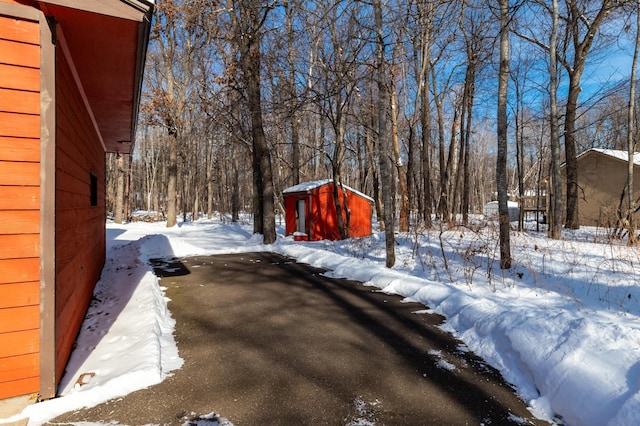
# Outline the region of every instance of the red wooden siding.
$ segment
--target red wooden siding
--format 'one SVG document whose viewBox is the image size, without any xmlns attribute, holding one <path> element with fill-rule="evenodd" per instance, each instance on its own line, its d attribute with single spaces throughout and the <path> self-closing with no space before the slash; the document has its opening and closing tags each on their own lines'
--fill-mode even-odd
<svg viewBox="0 0 640 426">
<path fill-rule="evenodd" d="M 336 240 L 341 239 L 337 221 L 337 214 L 333 196 L 333 183 L 327 183 L 306 192 L 292 193 L 286 193 L 284 197 L 285 205 L 286 234 L 290 235 L 296 232 L 296 201 L 304 199 L 306 203 L 306 226 L 309 240 L 320 240 L 325 239 Z M 350 226 L 349 233 L 350 237 L 363 237 L 371 234 L 371 217 L 372 211 L 371 202 L 360 194 L 345 188 L 347 195 L 347 206 L 350 212 Z M 339 203 L 343 203 L 342 193 L 340 190 Z M 343 216 L 346 225 L 346 214 L 343 208 Z"/>
<path fill-rule="evenodd" d="M 60 379 L 90 301 L 95 284 L 99 278 L 105 256 L 105 237 L 104 176 L 105 172 L 104 153 L 89 112 L 84 104 L 79 87 L 73 77 L 72 66 L 62 49 L 58 47 L 56 56 L 57 66 L 56 96 L 57 102 L 56 116 L 57 120 L 56 167 L 56 266 L 56 382 Z M 99 178 L 98 206 L 92 207 L 90 201 L 90 176 L 93 171 Z"/>
<path fill-rule="evenodd" d="M 39 287 L 40 223 L 39 209 L 40 161 L 40 69 L 39 23 L 31 21 L 0 16 L 0 288 L 0 399 L 11 396 L 36 392 L 39 388 L 39 309 L 40 291 Z"/>
<path fill-rule="evenodd" d="M 18 67 L 8 64 L 0 62 L 0 82 L 2 82 L 2 87 L 12 89 L 39 88 L 40 78 L 39 69 L 23 67 Z"/>
<path fill-rule="evenodd" d="M 11 308 L 18 306 L 35 306 L 39 304 L 39 282 L 31 282 L 29 283 L 6 283 L 0 286 L 0 309 Z"/>
</svg>

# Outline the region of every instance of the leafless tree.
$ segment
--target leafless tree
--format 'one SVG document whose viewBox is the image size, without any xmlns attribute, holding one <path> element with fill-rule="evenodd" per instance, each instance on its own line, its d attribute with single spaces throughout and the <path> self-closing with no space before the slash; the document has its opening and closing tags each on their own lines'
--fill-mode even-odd
<svg viewBox="0 0 640 426">
<path fill-rule="evenodd" d="M 275 241 L 275 214 L 282 209 L 280 194 L 283 188 L 301 181 L 333 177 L 337 188 L 344 183 L 375 197 L 377 217 L 392 251 L 393 231 L 410 232 L 412 226 L 431 226 L 432 216 L 452 224 L 460 213 L 464 222 L 495 195 L 494 179 L 520 190 L 521 199 L 526 188 L 542 188 L 550 176 L 549 237 L 560 238 L 563 210 L 559 163 L 565 158 L 559 139 L 563 137 L 570 158 L 572 138 L 575 150 L 593 145 L 632 149 L 625 138 L 636 132 L 627 121 L 635 114 L 620 106 L 627 102 L 626 83 L 601 94 L 602 100 L 577 103 L 581 68 L 611 30 L 611 15 L 620 1 L 555 0 L 555 27 L 553 3 L 536 1 L 506 5 L 511 27 L 521 34 L 516 50 L 525 46 L 534 67 L 549 69 L 549 80 L 539 73 L 505 72 L 501 59 L 499 76 L 509 75 L 516 92 L 508 92 L 496 75 L 498 45 L 488 36 L 497 29 L 497 18 L 487 16 L 486 1 L 415 0 L 397 3 L 322 0 L 311 4 L 295 0 L 284 1 L 230 0 L 223 2 L 168 0 L 159 5 L 147 66 L 143 120 L 131 170 L 125 165 L 124 193 L 141 194 L 128 198 L 134 208 L 166 212 L 169 227 L 177 214 L 196 219 L 201 209 L 210 217 L 217 211 L 238 221 L 241 212 L 254 210 L 254 231 L 264 234 L 266 243 Z M 115 158 L 109 160 L 108 209 L 127 213 L 129 208 L 116 206 L 117 178 Z M 334 196 L 343 238 L 348 237 L 349 219 L 339 190 Z M 499 133 L 495 131 L 489 99 L 495 92 L 496 81 L 500 83 Z M 502 115 L 503 101 L 516 109 L 511 123 Z M 515 133 L 515 162 L 507 138 Z M 563 94 L 557 89 L 566 81 L 572 92 Z M 511 64 L 523 66 L 525 61 L 516 57 Z M 495 151 L 496 137 L 503 150 Z"/>
<path fill-rule="evenodd" d="M 336 207 L 337 223 L 342 238 L 348 238 L 350 215 L 346 205 L 346 194 L 339 191 L 340 186 L 344 183 L 343 169 L 348 151 L 346 138 L 353 105 L 358 93 L 358 82 L 362 79 L 361 54 L 366 45 L 366 39 L 361 33 L 362 28 L 357 21 L 363 17 L 360 3 L 330 2 L 319 2 L 317 5 L 324 15 L 320 35 L 325 42 L 318 50 L 318 69 L 310 85 L 314 104 L 320 119 L 329 123 L 333 136 L 332 140 L 325 142 L 321 136 L 322 151 L 329 164 L 334 185 L 333 199 Z"/>
<path fill-rule="evenodd" d="M 603 0 L 592 16 L 588 16 L 587 6 L 592 6 L 592 2 L 583 3 L 579 0 L 566 0 L 567 8 L 567 15 L 566 19 L 568 32 L 568 36 L 572 39 L 573 55 L 573 61 L 560 55 L 560 62 L 565 68 L 569 77 L 569 85 L 566 108 L 564 129 L 566 164 L 566 185 L 567 197 L 565 226 L 570 229 L 579 229 L 578 203 L 579 193 L 576 142 L 576 124 L 578 109 L 578 101 L 581 90 L 581 79 L 584 72 L 587 57 L 600 28 L 605 19 L 618 5 L 618 0 Z"/>
<path fill-rule="evenodd" d="M 500 14 L 500 57 L 498 87 L 497 130 L 498 147 L 496 169 L 499 210 L 499 227 L 500 265 L 501 269 L 509 269 L 511 265 L 511 257 L 508 200 L 507 175 L 507 134 L 508 130 L 507 111 L 507 102 L 510 60 L 509 55 L 509 29 L 510 19 L 509 0 L 499 0 Z"/>
<path fill-rule="evenodd" d="M 185 129 L 190 127 L 187 121 L 194 118 L 187 115 L 192 103 L 193 83 L 192 78 L 194 74 L 196 60 L 208 37 L 203 24 L 205 20 L 204 16 L 209 9 L 203 1 L 184 2 L 179 0 L 169 0 L 156 7 L 156 16 L 152 30 L 152 47 L 149 56 L 151 75 L 147 82 L 148 92 L 143 110 L 150 123 L 162 125 L 169 136 L 168 143 L 167 185 L 166 200 L 167 228 L 176 225 L 179 145 L 185 140 Z"/>
<path fill-rule="evenodd" d="M 469 203 L 471 183 L 469 173 L 470 146 L 472 134 L 472 119 L 476 92 L 477 76 L 481 66 L 485 64 L 489 50 L 485 47 L 488 42 L 487 35 L 489 19 L 484 16 L 486 12 L 485 8 L 466 7 L 462 10 L 466 18 L 461 23 L 461 30 L 464 40 L 466 59 L 466 65 L 463 94 L 461 104 L 459 163 L 456 189 L 461 187 L 460 210 L 463 224 L 468 224 Z"/>
<path fill-rule="evenodd" d="M 634 180 L 635 150 L 635 143 L 634 138 L 636 134 L 635 118 L 636 88 L 636 78 L 638 57 L 640 53 L 640 0 L 636 0 L 636 33 L 630 80 L 627 122 L 627 139 L 628 161 L 627 192 L 627 218 L 628 244 L 632 245 L 636 243 L 636 234 L 634 216 L 636 210 L 633 180 Z"/>
<path fill-rule="evenodd" d="M 383 14 L 380 0 L 373 0 L 376 37 L 376 56 L 378 95 L 378 151 L 381 173 L 382 195 L 384 210 L 386 252 L 386 267 L 391 268 L 395 263 L 395 244 L 394 221 L 394 213 L 392 208 L 393 190 L 391 167 L 391 130 L 388 119 L 390 104 L 390 89 L 388 85 L 387 62 L 385 55 L 386 45 L 383 24 Z"/>
<path fill-rule="evenodd" d="M 242 79 L 246 96 L 246 100 L 250 115 L 253 153 L 253 169 L 256 204 L 254 214 L 254 232 L 263 233 L 263 240 L 265 244 L 273 244 L 276 238 L 273 176 L 270 151 L 264 131 L 263 123 L 261 93 L 261 43 L 262 29 L 269 12 L 273 8 L 272 4 L 265 6 L 259 0 L 241 0 L 237 1 L 227 0 L 227 7 L 233 27 L 233 40 L 239 56 L 239 67 L 242 72 Z"/>
<path fill-rule="evenodd" d="M 422 218 L 426 227 L 430 228 L 432 224 L 431 216 L 432 212 L 433 197 L 431 191 L 431 160 L 430 155 L 432 114 L 431 110 L 430 87 L 429 81 L 432 69 L 431 64 L 431 55 L 432 39 L 434 31 L 434 12 L 435 6 L 433 1 L 422 1 L 417 4 L 417 12 L 421 30 L 416 44 L 418 61 L 417 72 L 418 88 L 419 86 L 421 137 L 421 160 L 423 196 Z"/>
<path fill-rule="evenodd" d="M 561 156 L 560 153 L 560 139 L 558 118 L 557 97 L 557 89 L 558 85 L 557 54 L 556 50 L 557 46 L 558 28 L 558 0 L 552 0 L 552 28 L 549 41 L 549 71 L 550 79 L 549 84 L 550 106 L 550 139 L 551 161 L 550 186 L 551 190 L 550 203 L 550 213 L 548 219 L 550 223 L 549 228 L 549 236 L 554 239 L 561 239 L 562 213 L 563 206 L 562 197 L 560 167 Z"/>
<path fill-rule="evenodd" d="M 116 185 L 116 200 L 114 214 L 114 222 L 118 224 L 123 223 L 124 196 L 125 190 L 125 172 L 124 155 L 119 153 L 118 153 L 116 157 L 116 166 L 117 170 Z"/>
</svg>

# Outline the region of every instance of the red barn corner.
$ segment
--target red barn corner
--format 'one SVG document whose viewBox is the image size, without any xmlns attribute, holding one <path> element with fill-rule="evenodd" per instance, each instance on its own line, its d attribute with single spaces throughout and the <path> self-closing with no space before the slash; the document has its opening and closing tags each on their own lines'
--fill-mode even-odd
<svg viewBox="0 0 640 426">
<path fill-rule="evenodd" d="M 337 219 L 336 207 L 333 196 L 334 184 L 333 180 L 328 179 L 298 184 L 284 190 L 283 194 L 285 206 L 286 230 L 286 235 L 294 235 L 297 240 L 319 241 L 324 239 L 333 240 L 340 240 L 340 234 Z M 347 208 L 350 214 L 350 220 L 349 237 L 363 237 L 372 234 L 372 207 L 374 200 L 358 191 L 345 185 L 339 185 L 339 201 L 343 204 L 343 198 L 346 194 L 347 202 Z M 346 212 L 343 208 L 343 217 L 346 225 Z"/>
<path fill-rule="evenodd" d="M 54 397 L 105 261 L 105 152 L 129 153 L 134 139 L 145 58 L 154 4 L 147 0 L 0 0 L 0 399 L 38 394 L 43 400 Z"/>
</svg>

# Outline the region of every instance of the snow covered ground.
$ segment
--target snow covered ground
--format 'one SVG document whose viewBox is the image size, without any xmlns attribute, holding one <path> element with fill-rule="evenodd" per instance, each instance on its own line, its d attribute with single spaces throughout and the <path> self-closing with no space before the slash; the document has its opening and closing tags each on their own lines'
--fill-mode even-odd
<svg viewBox="0 0 640 426">
<path fill-rule="evenodd" d="M 174 325 L 162 290 L 147 261 L 151 258 L 269 250 L 295 257 L 300 261 L 331 270 L 328 275 L 362 281 L 385 292 L 399 294 L 447 317 L 444 327 L 466 343 L 469 348 L 498 369 L 539 419 L 571 425 L 640 425 L 640 250 L 609 241 L 604 231 L 591 228 L 565 233 L 563 241 L 548 240 L 542 232 L 511 233 L 513 268 L 502 272 L 498 265 L 497 233 L 493 224 L 476 227 L 422 231 L 397 235 L 397 263 L 391 271 L 384 267 L 384 235 L 338 242 L 296 242 L 281 235 L 275 245 L 262 246 L 260 236 L 251 236 L 251 225 L 217 220 L 202 220 L 166 229 L 163 223 L 137 222 L 123 225 L 107 224 L 107 262 L 62 384 L 59 398 L 32 405 L 10 421 L 26 416 L 34 426 L 62 413 L 115 398 L 159 382 L 182 365 L 172 334 Z M 230 424 L 212 414 L 199 413 L 203 424 Z"/>
</svg>

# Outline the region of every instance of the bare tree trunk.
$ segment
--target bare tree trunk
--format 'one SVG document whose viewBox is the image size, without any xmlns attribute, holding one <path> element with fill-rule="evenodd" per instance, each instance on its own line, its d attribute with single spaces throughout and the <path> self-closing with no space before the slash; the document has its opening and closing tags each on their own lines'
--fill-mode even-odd
<svg viewBox="0 0 640 426">
<path fill-rule="evenodd" d="M 409 133 L 407 139 L 407 164 L 405 178 L 406 191 L 408 195 L 409 201 L 408 203 L 409 217 L 411 216 L 411 211 L 415 209 L 416 201 L 420 199 L 417 193 L 416 182 L 416 166 L 414 157 L 417 148 L 415 138 L 417 131 L 415 124 L 412 119 L 412 123 L 409 124 Z"/>
<path fill-rule="evenodd" d="M 339 173 L 337 176 L 334 168 L 333 189 L 333 198 L 336 211 L 338 227 L 340 234 L 340 238 L 344 240 L 349 238 L 349 215 L 347 205 L 347 195 L 344 191 L 341 182 L 339 182 Z M 342 200 L 340 198 L 341 191 L 343 195 Z"/>
<path fill-rule="evenodd" d="M 430 163 L 431 127 L 431 110 L 428 80 L 428 75 L 424 76 L 425 81 L 421 88 L 420 94 L 421 98 L 421 111 L 422 141 L 422 162 L 424 203 L 423 208 L 423 219 L 426 228 L 431 228 L 432 224 L 431 216 L 432 214 L 432 204 Z"/>
<path fill-rule="evenodd" d="M 448 221 L 449 219 L 448 197 L 449 177 L 449 163 L 450 165 L 452 155 L 450 150 L 448 157 L 448 161 L 445 161 L 445 134 L 444 115 L 442 101 L 438 94 L 436 84 L 434 80 L 434 96 L 438 121 L 438 157 L 440 172 L 440 192 L 437 210 L 442 221 Z M 454 123 L 456 119 L 454 116 Z"/>
<path fill-rule="evenodd" d="M 175 226 L 177 222 L 176 212 L 177 204 L 178 143 L 179 137 L 178 122 L 179 110 L 179 105 L 186 100 L 182 97 L 177 95 L 176 80 L 174 73 L 173 64 L 176 54 L 176 50 L 178 45 L 176 33 L 178 30 L 179 25 L 171 14 L 165 14 L 166 24 L 163 41 L 158 44 L 160 48 L 162 60 L 161 65 L 161 71 L 166 81 L 166 89 L 163 95 L 166 99 L 162 101 L 166 103 L 163 121 L 168 133 L 169 156 L 168 160 L 167 181 L 167 206 L 166 211 L 167 217 L 166 226 L 171 227 Z"/>
<path fill-rule="evenodd" d="M 433 1 L 428 1 L 424 2 L 420 2 L 418 8 L 422 23 L 419 41 L 420 51 L 420 62 L 417 78 L 419 82 L 420 115 L 421 133 L 421 163 L 423 192 L 422 217 L 426 228 L 432 228 L 432 219 L 433 195 L 431 189 L 431 129 L 431 111 L 430 88 L 429 84 L 432 71 L 431 62 L 431 50 L 433 27 L 433 14 L 434 8 Z"/>
<path fill-rule="evenodd" d="M 391 91 L 391 109 L 392 131 L 392 135 L 394 155 L 399 181 L 401 204 L 399 218 L 399 232 L 409 232 L 410 221 L 409 214 L 409 199 L 407 185 L 407 173 L 401 159 L 399 146 L 397 118 L 397 108 L 395 90 L 395 85 Z"/>
<path fill-rule="evenodd" d="M 501 269 L 509 269 L 511 265 L 508 200 L 507 177 L 507 132 L 508 128 L 507 113 L 507 97 L 509 74 L 509 23 L 510 19 L 509 6 L 509 0 L 499 0 L 500 10 L 500 56 L 498 98 L 497 125 L 498 151 L 497 156 L 496 169 L 499 211 L 499 229 L 500 265 Z"/>
<path fill-rule="evenodd" d="M 254 180 L 254 187 L 256 191 L 257 207 L 254 217 L 261 222 L 262 228 L 257 230 L 254 222 L 254 230 L 261 231 L 264 244 L 273 244 L 276 239 L 274 193 L 273 176 L 270 152 L 264 131 L 262 114 L 261 95 L 261 53 L 260 49 L 261 37 L 261 28 L 266 19 L 269 9 L 262 6 L 260 2 L 253 0 L 248 0 L 234 4 L 228 0 L 230 13 L 234 22 L 235 40 L 240 56 L 240 65 L 251 123 L 251 129 L 253 152 Z"/>
<path fill-rule="evenodd" d="M 469 163 L 470 147 L 469 138 L 470 140 L 472 132 L 471 130 L 473 114 L 473 108 L 475 92 L 475 85 L 477 62 L 478 53 L 473 51 L 469 51 L 468 56 L 468 61 L 463 101 L 462 107 L 464 112 L 461 121 L 461 147 L 462 153 L 460 166 L 462 169 L 462 186 L 461 203 L 462 223 L 468 225 L 468 217 L 470 205 L 470 188 L 471 184 L 470 179 Z"/>
<path fill-rule="evenodd" d="M 371 136 L 371 132 L 367 132 L 365 136 L 365 145 L 367 149 L 366 156 L 371 169 L 372 177 L 373 198 L 374 200 L 376 214 L 382 231 L 384 228 L 384 208 L 382 204 L 379 185 L 380 180 L 378 167 L 376 163 L 376 154 L 378 149 L 374 142 L 374 138 Z M 372 107 L 371 116 L 371 128 L 374 129 L 374 120 L 373 109 Z"/>
<path fill-rule="evenodd" d="M 199 187 L 197 183 L 195 185 L 195 189 L 193 205 L 193 216 L 192 221 L 196 222 L 199 218 Z"/>
<path fill-rule="evenodd" d="M 635 120 L 635 95 L 636 85 L 637 63 L 640 52 L 640 0 L 636 1 L 636 33 L 634 53 L 630 81 L 629 98 L 628 109 L 627 124 L 628 174 L 627 194 L 628 200 L 628 220 L 627 224 L 628 232 L 628 245 L 634 245 L 636 242 L 635 217 L 635 201 L 633 181 L 634 179 L 634 156 L 635 147 L 634 138 L 636 131 Z"/>
<path fill-rule="evenodd" d="M 549 197 L 549 212 L 547 216 L 549 223 L 548 233 L 550 238 L 555 239 L 561 239 L 562 213 L 562 191 L 561 186 L 560 163 L 561 158 L 560 151 L 560 142 L 557 103 L 557 58 L 556 51 L 557 47 L 558 19 L 558 0 L 552 0 L 553 25 L 550 37 L 550 63 L 549 67 L 550 79 L 550 134 L 551 168 L 549 189 L 551 189 Z"/>
<path fill-rule="evenodd" d="M 379 158 L 382 182 L 382 196 L 384 208 L 386 253 L 386 267 L 391 268 L 395 263 L 394 213 L 392 208 L 393 202 L 393 194 L 392 190 L 393 186 L 390 162 L 390 130 L 387 118 L 387 112 L 390 105 L 389 90 L 387 83 L 387 77 L 385 55 L 385 47 L 383 31 L 381 0 L 373 0 L 373 4 L 377 39 L 377 66 L 378 70 L 377 83 L 379 92 L 378 109 L 378 118 L 379 138 L 378 142 Z"/>
<path fill-rule="evenodd" d="M 332 172 L 334 185 L 333 186 L 333 198 L 336 211 L 336 216 L 337 224 L 340 234 L 340 239 L 345 239 L 349 238 L 349 231 L 345 225 L 345 219 L 343 211 L 347 209 L 347 205 L 342 203 L 340 199 L 339 190 L 342 184 L 341 179 L 341 164 L 343 160 L 344 134 L 345 128 L 344 117 L 342 113 L 342 107 L 340 104 L 337 108 L 335 127 L 335 134 L 336 138 L 333 157 L 331 159 Z"/>
<path fill-rule="evenodd" d="M 115 200 L 114 217 L 114 222 L 118 224 L 123 224 L 123 215 L 124 193 L 124 155 L 118 152 L 117 156 L 116 167 L 117 167 L 116 188 Z"/>
<path fill-rule="evenodd" d="M 152 199 L 153 211 L 155 212 L 155 216 L 159 219 L 165 214 L 161 210 L 160 198 L 161 192 L 164 196 L 164 187 L 159 184 L 155 184 L 155 190 L 153 193 L 153 201 Z M 161 174 L 161 178 L 164 177 L 164 172 L 166 165 L 164 161 L 160 170 Z"/>
<path fill-rule="evenodd" d="M 263 241 L 266 245 L 274 243 L 276 239 L 274 194 L 273 177 L 270 152 L 267 143 L 262 123 L 262 113 L 260 103 L 259 75 L 256 76 L 255 87 L 249 91 L 253 94 L 248 96 L 252 119 L 252 128 L 254 149 L 259 160 L 259 167 L 262 178 L 262 192 L 259 196 L 263 207 Z"/>
<path fill-rule="evenodd" d="M 254 147 L 252 150 L 252 169 L 253 185 L 254 189 L 253 194 L 253 234 L 262 234 L 264 227 L 263 223 L 264 215 L 264 210 L 263 199 L 261 195 L 264 192 L 263 185 L 262 175 L 260 171 L 260 159 Z"/>
<path fill-rule="evenodd" d="M 579 215 L 578 206 L 579 192 L 576 141 L 578 100 L 581 89 L 580 82 L 584 71 L 587 56 L 601 25 L 613 8 L 623 4 L 614 0 L 603 0 L 599 2 L 596 16 L 589 21 L 584 15 L 577 0 L 567 0 L 569 13 L 568 22 L 569 35 L 573 40 L 573 62 L 570 66 L 565 60 L 565 67 L 569 75 L 569 88 L 567 97 L 565 117 L 565 140 L 566 200 L 567 198 L 565 225 L 568 229 L 579 229 Z M 586 31 L 580 28 L 581 24 L 586 25 Z"/>
<path fill-rule="evenodd" d="M 131 154 L 126 156 L 126 170 L 127 170 L 125 178 L 124 198 L 123 202 L 124 218 L 126 221 L 130 221 L 132 216 L 132 201 L 133 197 L 132 190 L 133 168 L 133 163 L 132 159 Z"/>
<path fill-rule="evenodd" d="M 213 187 L 212 164 L 212 141 L 208 138 L 206 147 L 205 172 L 206 183 L 207 191 L 207 218 L 212 220 L 213 214 Z"/>
<path fill-rule="evenodd" d="M 232 166 L 231 177 L 232 185 L 231 200 L 231 204 L 232 222 L 239 222 L 240 201 L 239 194 L 240 190 L 239 179 L 238 172 L 239 174 L 239 168 L 238 166 L 239 162 L 237 150 L 237 146 L 235 143 L 232 147 Z"/>
<path fill-rule="evenodd" d="M 293 7 L 290 0 L 285 0 L 287 40 L 287 58 L 289 69 L 288 81 L 289 87 L 289 95 L 292 105 L 289 106 L 289 118 L 291 129 L 291 160 L 292 182 L 293 185 L 300 183 L 300 152 L 298 115 L 294 104 L 297 99 L 295 76 L 294 50 L 293 43 L 294 39 L 293 24 Z"/>
<path fill-rule="evenodd" d="M 181 211 L 183 223 L 187 223 L 188 219 L 187 218 L 188 206 L 187 204 L 188 200 L 187 191 L 190 189 L 189 184 L 189 180 L 192 176 L 187 176 L 183 174 L 177 174 L 178 178 L 177 183 L 177 197 L 178 195 L 177 205 L 179 206 L 178 215 Z M 179 150 L 179 169 L 183 171 L 183 172 L 187 169 L 186 164 L 186 160 L 184 150 Z"/>
<path fill-rule="evenodd" d="M 565 227 L 569 229 L 579 229 L 579 221 L 578 202 L 579 192 L 576 141 L 576 122 L 578 102 L 578 95 L 580 91 L 579 78 L 575 74 L 569 75 L 569 94 L 567 99 L 565 121 L 565 132 L 564 136 L 565 144 L 565 154 L 566 158 L 565 162 L 566 180 L 566 210 Z"/>
<path fill-rule="evenodd" d="M 524 163 L 524 156 L 523 149 L 524 145 L 523 140 L 523 133 L 524 133 L 522 116 L 523 112 L 522 107 L 522 98 L 519 85 L 517 83 L 514 85 L 516 92 L 516 110 L 514 116 L 515 121 L 516 153 L 516 164 L 518 184 L 519 215 L 518 218 L 518 231 L 522 231 L 524 222 L 524 207 L 522 202 L 524 198 Z"/>
<path fill-rule="evenodd" d="M 464 107 L 466 112 L 466 122 L 461 124 L 465 127 L 464 135 L 465 134 L 463 147 L 462 148 L 464 154 L 462 168 L 462 187 L 462 198 L 461 202 L 462 222 L 464 225 L 468 225 L 468 217 L 470 205 L 470 188 L 471 184 L 470 179 L 469 165 L 470 145 L 469 140 L 471 136 L 472 113 L 473 105 L 475 72 L 474 70 L 472 80 L 470 83 L 469 93 L 466 101 L 467 105 Z"/>
<path fill-rule="evenodd" d="M 453 221 L 457 221 L 457 217 L 462 211 L 462 197 L 461 195 L 463 179 L 464 153 L 466 135 L 465 134 L 465 109 L 464 105 L 465 101 L 464 96 L 459 107 L 460 109 L 459 123 L 453 122 L 451 126 L 455 129 L 456 127 L 460 129 L 459 136 L 459 143 L 455 144 L 454 143 L 457 156 L 455 163 L 455 171 L 453 179 L 451 200 Z M 454 134 L 452 131 L 452 144 L 454 141 Z"/>
<path fill-rule="evenodd" d="M 314 151 L 319 154 L 322 150 L 322 145 L 324 141 L 326 133 L 326 123 L 324 118 L 321 114 L 316 117 L 316 123 L 319 127 L 319 133 L 318 137 L 314 131 Z M 316 158 L 314 170 L 314 176 L 317 177 L 320 175 L 321 171 L 320 172 L 321 165 L 320 156 L 316 154 Z"/>
<path fill-rule="evenodd" d="M 169 149 L 167 177 L 167 206 L 166 210 L 167 218 L 166 227 L 174 227 L 177 223 L 177 216 L 176 212 L 177 202 L 177 177 L 178 163 L 177 165 L 178 158 L 177 135 L 174 130 L 170 131 L 168 141 Z"/>
</svg>

